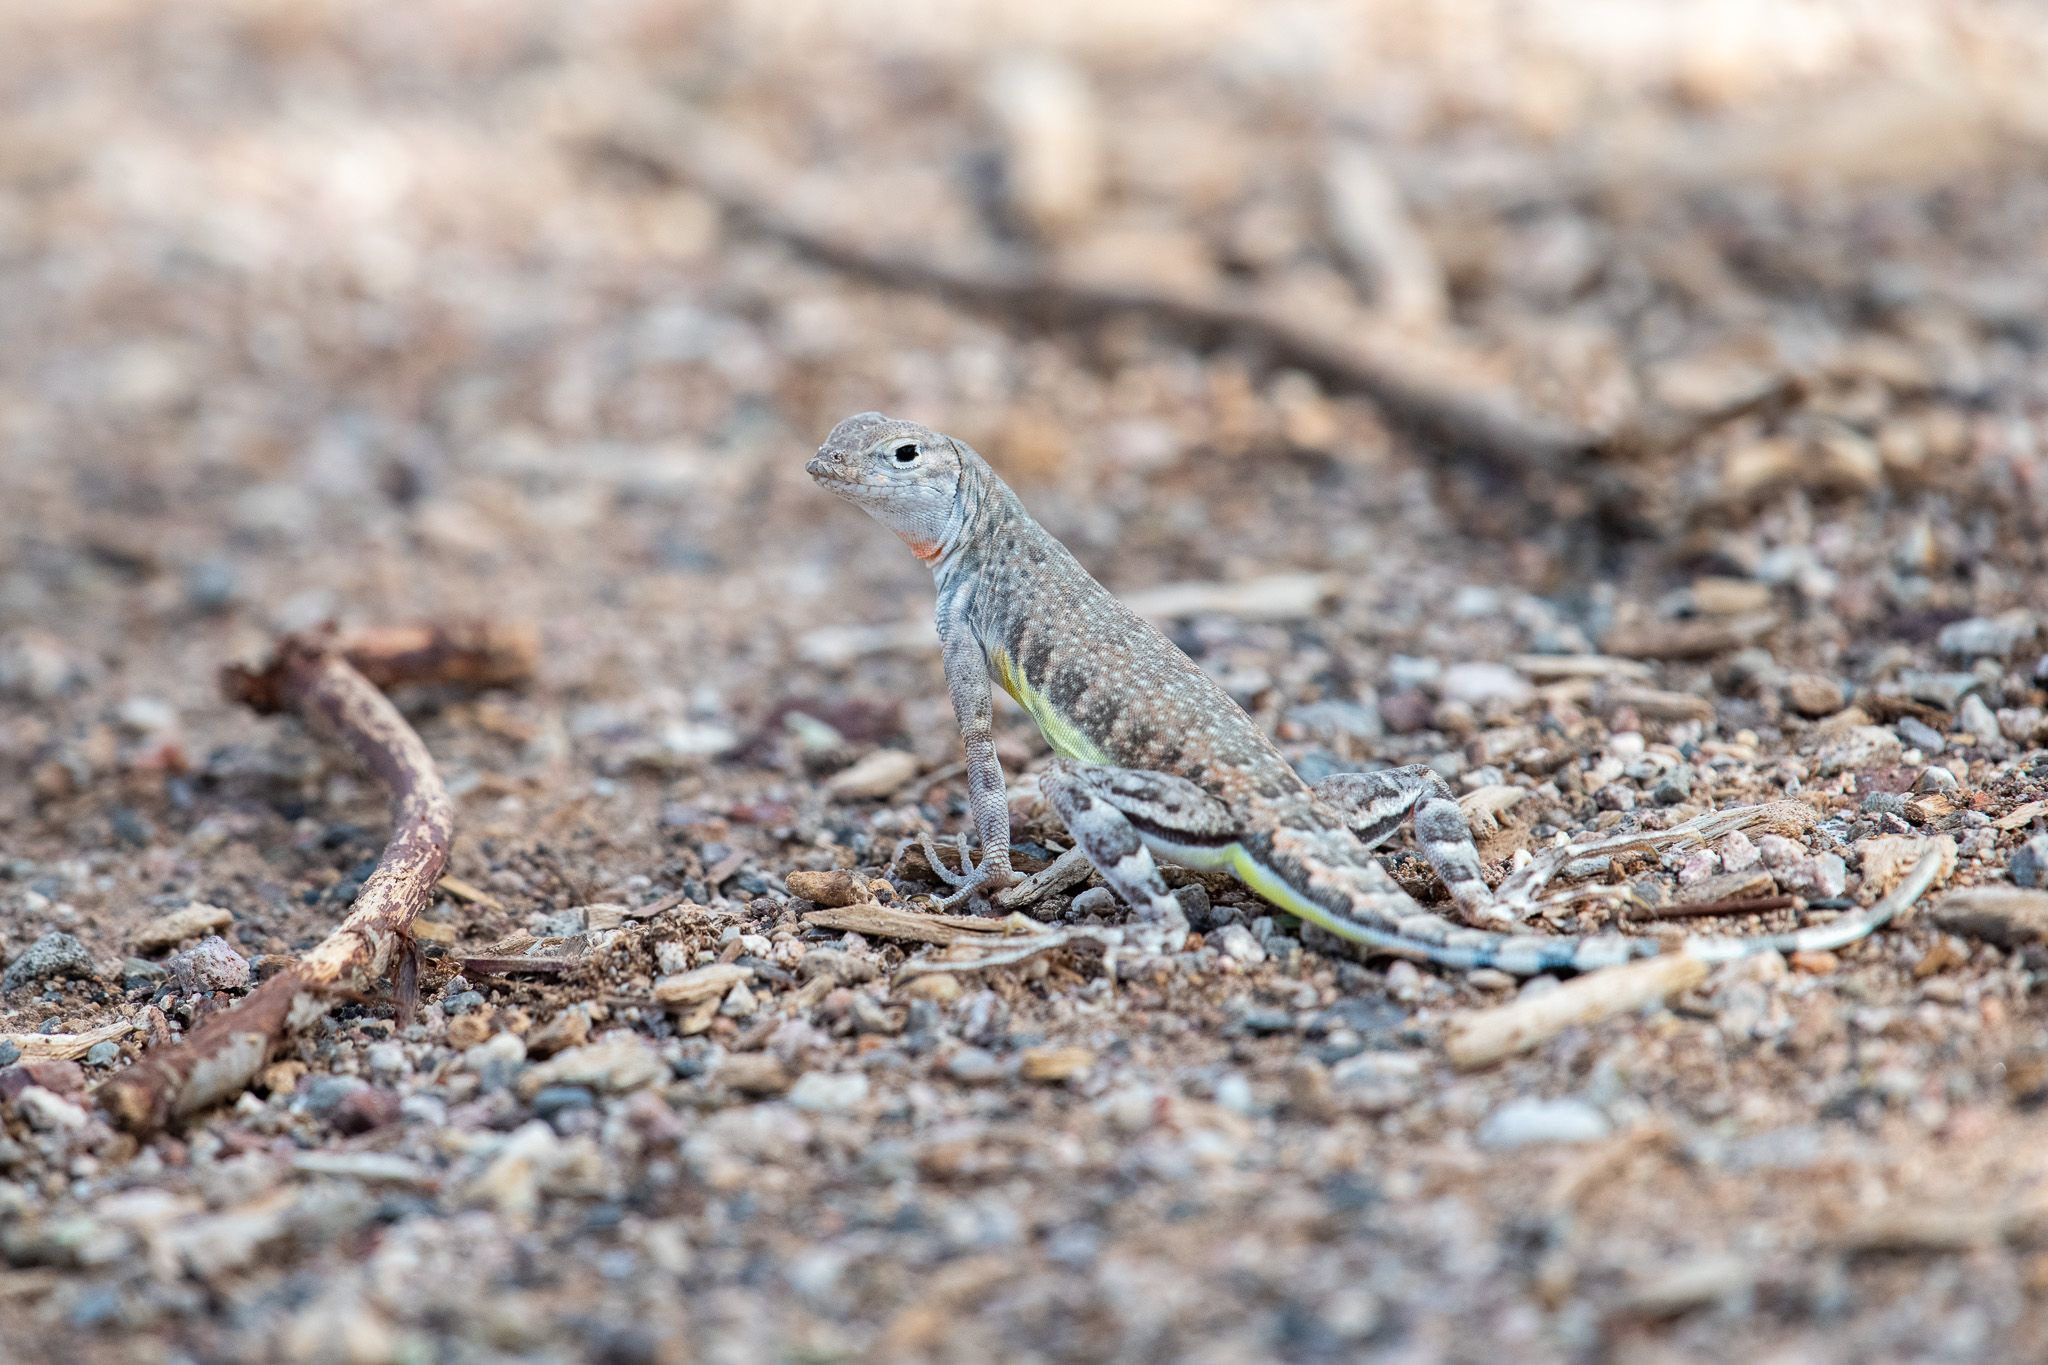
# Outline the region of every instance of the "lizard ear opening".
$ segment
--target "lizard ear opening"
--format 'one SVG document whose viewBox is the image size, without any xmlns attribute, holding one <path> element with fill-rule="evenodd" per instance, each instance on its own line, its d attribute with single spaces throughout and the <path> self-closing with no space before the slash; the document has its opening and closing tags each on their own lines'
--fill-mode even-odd
<svg viewBox="0 0 2048 1365">
<path fill-rule="evenodd" d="M 916 443 L 905 443 L 895 446 L 891 452 L 891 457 L 896 466 L 908 466 L 916 461 L 920 453 L 920 449 Z"/>
</svg>

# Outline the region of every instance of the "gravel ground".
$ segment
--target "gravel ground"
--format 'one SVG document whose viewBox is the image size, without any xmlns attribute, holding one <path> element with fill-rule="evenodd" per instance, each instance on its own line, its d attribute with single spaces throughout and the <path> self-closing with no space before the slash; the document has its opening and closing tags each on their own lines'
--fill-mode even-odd
<svg viewBox="0 0 2048 1365">
<path fill-rule="evenodd" d="M 905 19 L 883 4 L 106 4 L 0 12 L 0 1035 L 118 1029 L 74 1063 L 0 1054 L 0 1359 L 302 1361 L 2037 1359 L 2048 1347 L 2048 1008 L 2048 804 L 2048 373 L 2046 24 L 2026 5 L 1580 6 L 961 5 Z M 1225 882 L 1182 876 L 1202 936 L 1184 956 L 1129 981 L 1076 950 L 993 973 L 897 978 L 919 945 L 807 926 L 816 898 L 910 902 L 935 888 L 900 840 L 966 826 L 923 569 L 801 472 L 834 420 L 867 407 L 922 417 L 974 441 L 1111 588 L 1147 602 L 1308 773 L 1426 761 L 1484 811 L 1493 872 L 1568 837 L 1665 829 L 1707 810 L 1793 798 L 1805 830 L 1621 860 L 1559 892 L 1558 930 L 1672 929 L 1657 912 L 1732 895 L 1800 897 L 1802 906 L 1709 922 L 1753 934 L 1876 900 L 1930 841 L 1953 840 L 1955 869 L 1910 921 L 1846 951 L 1733 963 L 1661 1008 L 1576 1029 L 1494 1067 L 1454 1069 L 1445 1028 L 1534 984 L 1355 959 Z M 310 947 L 344 914 L 387 833 L 376 788 L 291 720 L 258 720 L 221 700 L 217 670 L 291 628 L 482 616 L 541 625 L 541 676 L 520 691 L 400 697 L 458 797 L 457 887 L 424 916 L 424 1010 L 402 1029 L 387 999 L 352 1001 L 278 1057 L 241 1101 L 141 1144 L 97 1116 L 89 1089 Z M 1125 317 L 1059 331 L 860 281 L 595 147 L 648 108 L 708 116 L 788 166 L 787 190 L 852 239 L 934 252 L 1007 250 L 1073 274 L 1290 299 L 1594 431 L 1675 414 L 1681 439 L 1606 443 L 1590 466 L 1504 476 L 1403 436 L 1342 388 Z M 1062 840 L 1027 776 L 1044 746 L 1012 709 L 997 719 L 1027 866 Z M 461 973 L 485 948 L 568 963 L 545 973 Z M 1440 897 L 1403 838 L 1386 856 L 1418 896 Z M 1961 893 L 2010 888 L 1996 915 Z"/>
</svg>

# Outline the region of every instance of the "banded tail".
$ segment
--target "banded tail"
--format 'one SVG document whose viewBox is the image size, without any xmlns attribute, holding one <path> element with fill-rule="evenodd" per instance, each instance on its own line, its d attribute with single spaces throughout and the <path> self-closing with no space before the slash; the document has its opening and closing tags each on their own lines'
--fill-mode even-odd
<svg viewBox="0 0 2048 1365">
<path fill-rule="evenodd" d="M 1617 934 L 1573 936 L 1501 933 L 1462 926 L 1421 908 L 1370 856 L 1348 857 L 1329 846 L 1349 836 L 1327 829 L 1315 831 L 1283 830 L 1239 842 L 1238 877 L 1264 899 L 1338 937 L 1386 954 L 1457 970 L 1496 969 L 1520 977 L 1552 972 L 1585 972 L 1674 951 L 1717 963 L 1774 951 L 1786 953 L 1835 950 L 1870 936 L 1911 905 L 1939 873 L 1943 853 L 1930 851 L 1894 891 L 1869 909 L 1795 931 L 1755 937 L 1693 936 L 1676 942 Z"/>
</svg>

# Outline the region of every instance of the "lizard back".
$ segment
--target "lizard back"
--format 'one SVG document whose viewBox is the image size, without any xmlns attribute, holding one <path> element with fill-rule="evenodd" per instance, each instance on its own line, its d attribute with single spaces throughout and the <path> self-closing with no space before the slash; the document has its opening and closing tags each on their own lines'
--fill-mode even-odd
<svg viewBox="0 0 2048 1365">
<path fill-rule="evenodd" d="M 1233 806 L 1308 797 L 1308 788 L 1248 715 L 1214 680 L 1157 629 L 1116 599 L 1030 514 L 984 463 L 988 483 L 962 563 L 945 565 L 939 577 L 942 600 L 952 591 L 971 593 L 964 614 L 987 658 L 990 674 L 1032 716 L 1055 751 L 1085 761 L 1171 773 L 1195 781 Z"/>
</svg>

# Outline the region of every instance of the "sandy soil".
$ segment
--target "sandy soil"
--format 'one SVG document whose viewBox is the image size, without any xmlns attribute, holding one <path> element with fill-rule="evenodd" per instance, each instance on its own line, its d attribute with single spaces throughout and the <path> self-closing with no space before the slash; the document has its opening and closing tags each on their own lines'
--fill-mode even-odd
<svg viewBox="0 0 2048 1365">
<path fill-rule="evenodd" d="M 0 14 L 0 1033 L 137 1028 L 76 1065 L 0 1059 L 0 1359 L 245 1361 L 2027 1359 L 2047 1349 L 2046 894 L 1994 937 L 1952 932 L 1957 890 L 2039 879 L 2048 783 L 2048 384 L 2045 24 L 2025 5 L 1697 6 L 980 5 L 908 15 L 884 5 L 102 4 Z M 1671 929 L 1653 913 L 1727 890 L 1869 905 L 1925 840 L 1953 840 L 1956 869 L 1912 920 L 1842 953 L 1732 964 L 1672 1001 L 1471 1072 L 1446 1059 L 1446 1027 L 1534 986 L 1354 958 L 1225 882 L 1201 883 L 1196 947 L 1133 981 L 1075 950 L 984 975 L 897 980 L 918 945 L 807 927 L 789 873 L 851 867 L 899 903 L 935 890 L 898 841 L 966 825 L 923 568 L 801 471 L 834 420 L 873 407 L 931 420 L 982 448 L 1051 529 L 1118 593 L 1197 586 L 1167 625 L 1310 773 L 1425 761 L 1500 818 L 1482 843 L 1496 873 L 1565 837 L 1667 828 L 1703 811 L 1791 797 L 1812 813 L 1800 838 L 1638 858 L 1566 887 L 1557 930 Z M 216 672 L 291 629 L 480 616 L 539 624 L 540 676 L 521 690 L 400 697 L 459 799 L 454 893 L 427 912 L 423 1015 L 400 1029 L 387 998 L 351 1001 L 283 1052 L 243 1101 L 141 1143 L 95 1113 L 89 1089 L 315 942 L 342 916 L 387 833 L 376 787 L 291 719 L 257 719 L 221 698 Z M 608 146 L 652 117 L 708 119 L 787 171 L 772 188 L 850 240 L 1194 291 L 1246 290 L 1574 429 L 1677 431 L 1513 474 L 1406 435 L 1356 393 L 1137 316 L 1053 327 L 859 279 Z M 1027 778 L 1045 747 L 1015 709 L 998 717 L 1025 861 L 1063 840 Z M 753 973 L 699 1016 L 655 1002 L 655 981 L 722 959 Z M 566 973 L 461 976 L 463 955 L 538 939 Z M 151 924 L 195 904 L 227 912 L 219 944 L 149 943 Z M 1731 933 L 1789 928 L 1828 905 L 1711 921 Z M 1386 856 L 1420 896 L 1439 894 L 1401 838 Z"/>
</svg>

